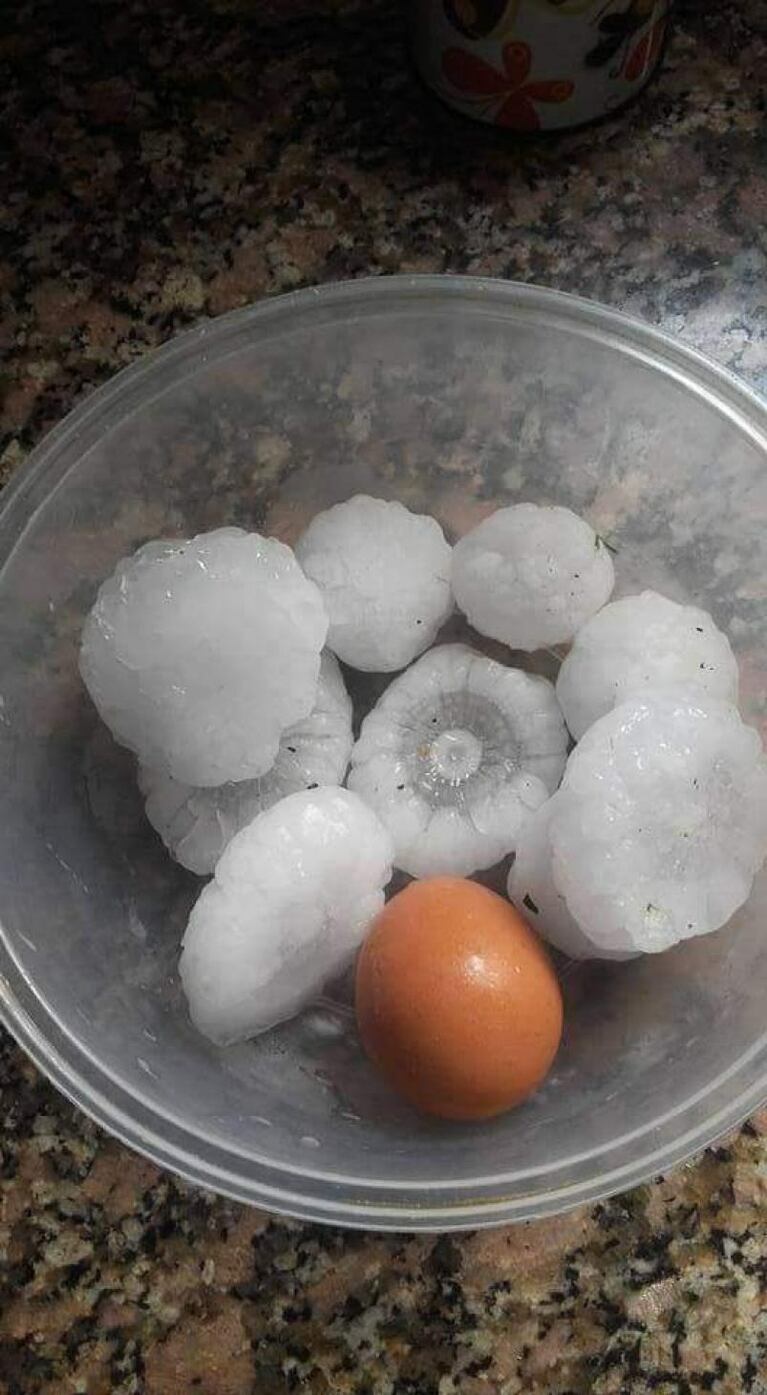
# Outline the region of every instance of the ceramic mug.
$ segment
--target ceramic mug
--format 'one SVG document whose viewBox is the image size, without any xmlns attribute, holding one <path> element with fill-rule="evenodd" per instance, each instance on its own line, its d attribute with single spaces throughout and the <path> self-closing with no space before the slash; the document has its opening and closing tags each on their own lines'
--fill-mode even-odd
<svg viewBox="0 0 767 1395">
<path fill-rule="evenodd" d="M 609 115 L 641 91 L 661 60 L 670 0 L 536 0 L 414 0 L 414 58 L 424 79 L 443 101 L 468 117 L 515 131 L 553 130 L 576 126 Z"/>
</svg>

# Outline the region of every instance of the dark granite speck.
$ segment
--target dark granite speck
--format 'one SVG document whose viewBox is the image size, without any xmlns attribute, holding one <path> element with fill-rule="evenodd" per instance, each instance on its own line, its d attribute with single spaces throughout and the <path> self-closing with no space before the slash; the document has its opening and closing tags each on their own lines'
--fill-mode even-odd
<svg viewBox="0 0 767 1395">
<path fill-rule="evenodd" d="M 1 480 L 7 479 L 44 432 L 97 383 L 186 325 L 279 290 L 344 277 L 405 271 L 456 271 L 515 277 L 576 291 L 636 312 L 713 354 L 767 390 L 767 2 L 685 0 L 660 79 L 630 112 L 600 127 L 554 140 L 509 143 L 452 119 L 424 95 L 404 60 L 400 14 L 391 1 L 95 0 L 88 6 L 35 0 L 5 8 L 2 34 L 0 224 L 6 249 L 0 266 Z M 4 1395 L 331 1395 L 587 1395 L 766 1395 L 767 1383 L 767 1118 L 764 1114 L 695 1163 L 626 1196 L 538 1225 L 446 1239 L 354 1235 L 281 1221 L 196 1193 L 107 1138 L 54 1093 L 6 1038 L 0 1058 L 3 1295 L 0 1304 L 0 1392 Z"/>
</svg>

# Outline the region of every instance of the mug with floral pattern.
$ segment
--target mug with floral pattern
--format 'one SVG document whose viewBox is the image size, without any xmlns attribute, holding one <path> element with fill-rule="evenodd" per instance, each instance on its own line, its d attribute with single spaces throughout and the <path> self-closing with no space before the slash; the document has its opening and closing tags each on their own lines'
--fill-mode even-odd
<svg viewBox="0 0 767 1395">
<path fill-rule="evenodd" d="M 668 18 L 669 0 L 414 0 L 414 55 L 423 79 L 448 104 L 469 117 L 510 130 L 529 131 L 571 128 L 610 114 L 636 95 L 649 80 L 660 61 Z"/>
</svg>

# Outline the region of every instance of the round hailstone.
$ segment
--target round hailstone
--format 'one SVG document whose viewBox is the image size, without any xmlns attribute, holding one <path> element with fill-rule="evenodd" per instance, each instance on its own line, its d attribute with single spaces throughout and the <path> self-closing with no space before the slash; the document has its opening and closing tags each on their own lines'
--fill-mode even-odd
<svg viewBox="0 0 767 1395">
<path fill-rule="evenodd" d="M 453 549 L 452 581 L 456 602 L 477 630 L 516 649 L 530 650 L 571 640 L 581 625 L 607 602 L 614 585 L 614 571 L 610 551 L 588 523 L 565 507 L 542 507 L 527 503 L 499 509 L 464 536 Z"/>
<path fill-rule="evenodd" d="M 213 787 L 194 787 L 177 782 L 165 772 L 139 768 L 139 784 L 146 801 L 146 815 L 175 859 L 188 869 L 203 876 L 212 872 L 225 848 L 235 834 L 259 814 L 289 794 L 326 785 L 340 785 L 344 780 L 352 747 L 352 706 L 337 661 L 327 650 L 322 656 L 315 706 L 308 717 L 283 733 L 275 765 L 261 777 Z"/>
<path fill-rule="evenodd" d="M 742 722 L 735 706 L 691 689 L 646 690 L 613 710 L 592 725 L 571 755 L 549 826 L 553 880 L 586 936 L 598 946 L 614 950 L 657 952 L 691 936 L 712 932 L 724 924 L 749 895 L 754 876 L 767 854 L 767 764 L 757 732 Z"/>
<path fill-rule="evenodd" d="M 391 877 L 391 842 L 375 815 L 353 794 L 334 786 L 290 795 L 253 820 L 233 838 L 193 908 L 184 937 L 179 970 L 193 1022 L 202 1033 L 221 1046 L 245 1040 L 296 1014 L 327 982 L 346 967 L 384 901 L 383 889 Z"/>
<path fill-rule="evenodd" d="M 187 540 L 152 541 L 121 562 L 101 588 L 83 629 L 80 664 L 83 679 L 99 712 L 117 740 L 134 751 L 147 767 L 167 770 L 175 780 L 199 787 L 260 776 L 274 764 L 282 732 L 308 715 L 314 702 L 327 619 L 318 589 L 304 577 L 291 550 L 280 542 L 228 527 Z"/>
<path fill-rule="evenodd" d="M 414 514 L 400 503 L 359 495 L 316 516 L 297 545 L 296 553 L 307 576 L 320 588 L 330 622 L 328 644 L 341 660 L 358 670 L 377 672 L 397 671 L 430 646 L 453 607 L 450 583 L 451 550 L 438 523 L 431 517 Z"/>
<path fill-rule="evenodd" d="M 439 646 L 427 653 L 391 684 L 362 725 L 361 735 L 353 751 L 349 785 L 369 803 L 393 836 L 396 866 L 416 877 L 444 874 L 466 875 L 493 865 L 512 850 L 524 824 L 557 786 L 565 763 L 567 734 L 550 682 L 499 664 L 460 644 Z"/>
<path fill-rule="evenodd" d="M 529 820 L 521 831 L 508 881 L 508 897 L 536 931 L 558 950 L 573 959 L 603 958 L 624 959 L 632 957 L 630 952 L 612 951 L 604 946 L 598 947 L 589 939 L 571 913 L 564 898 L 554 882 L 552 874 L 549 825 L 560 795 L 555 793 Z"/>
<path fill-rule="evenodd" d="M 649 589 L 643 592 L 610 603 L 583 626 L 561 668 L 557 682 L 557 695 L 571 733 L 578 739 L 592 723 L 619 703 L 649 687 L 688 685 L 714 697 L 737 703 L 739 670 L 728 640 L 707 612 L 696 607 L 681 605 Z"/>
</svg>

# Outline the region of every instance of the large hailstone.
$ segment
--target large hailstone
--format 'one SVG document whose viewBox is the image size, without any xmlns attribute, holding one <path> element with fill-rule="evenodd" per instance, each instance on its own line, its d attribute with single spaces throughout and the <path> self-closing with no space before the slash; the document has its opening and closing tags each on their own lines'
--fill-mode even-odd
<svg viewBox="0 0 767 1395">
<path fill-rule="evenodd" d="M 545 507 L 526 503 L 499 509 L 466 534 L 454 547 L 452 577 L 455 600 L 476 630 L 516 649 L 531 651 L 541 647 L 566 642 L 608 600 L 614 585 L 614 569 L 609 550 L 587 522 L 565 507 Z"/>
<path fill-rule="evenodd" d="M 573 959 L 586 959 L 596 957 L 622 959 L 633 957 L 629 951 L 612 951 L 604 946 L 598 948 L 587 936 L 570 911 L 564 897 L 553 880 L 549 825 L 561 795 L 556 793 L 536 811 L 521 831 L 508 880 L 508 897 L 536 931 L 557 949 Z"/>
<path fill-rule="evenodd" d="M 282 732 L 310 714 L 314 701 L 328 620 L 317 588 L 305 578 L 289 546 L 236 528 L 225 528 L 190 539 L 150 542 L 122 561 L 101 588 L 83 629 L 80 670 L 96 707 L 117 740 L 134 751 L 145 766 L 167 770 L 173 778 L 188 785 L 209 786 L 260 776 L 274 764 Z"/>
<path fill-rule="evenodd" d="M 595 722 L 572 753 L 549 825 L 553 880 L 573 917 L 598 950 L 658 952 L 681 940 L 719 929 L 749 896 L 754 876 L 767 854 L 767 763 L 757 731 L 744 724 L 733 705 L 700 692 L 684 688 L 641 692 Z"/>
<path fill-rule="evenodd" d="M 316 699 L 311 714 L 283 733 L 275 763 L 263 776 L 214 787 L 193 787 L 174 780 L 168 773 L 140 767 L 139 783 L 146 800 L 146 815 L 176 860 L 196 874 L 210 874 L 233 836 L 258 814 L 298 790 L 343 783 L 353 743 L 352 730 L 352 706 L 337 661 L 327 650 L 322 656 Z"/>
<path fill-rule="evenodd" d="M 512 850 L 526 821 L 557 786 L 565 763 L 567 734 L 550 682 L 502 665 L 459 644 L 435 647 L 392 683 L 364 722 L 353 754 L 349 785 L 376 811 L 394 840 L 396 866 L 416 877 L 443 874 L 466 875 L 493 865 Z"/>
<path fill-rule="evenodd" d="M 392 842 L 373 812 L 355 795 L 339 788 L 327 787 L 290 795 L 261 814 L 232 839 L 219 862 L 213 880 L 205 887 L 193 908 L 184 937 L 179 970 L 194 1026 L 218 1045 L 245 1040 L 296 1014 L 326 983 L 346 967 L 384 901 L 384 888 L 391 876 Z"/>
<path fill-rule="evenodd" d="M 375 672 L 397 671 L 430 646 L 453 607 L 450 579 L 451 550 L 437 521 L 430 517 L 413 513 L 401 504 L 360 495 L 319 514 L 310 524 L 295 550 L 306 574 L 320 589 L 330 621 L 328 644 L 341 660 L 356 669 Z"/>
<path fill-rule="evenodd" d="M 578 739 L 592 723 L 619 703 L 649 687 L 688 685 L 714 697 L 738 703 L 738 666 L 727 637 L 718 629 L 709 613 L 694 606 L 682 605 L 650 589 L 640 593 L 609 603 L 578 631 L 572 649 L 562 664 L 557 682 L 557 696 L 572 734 Z"/>
</svg>

